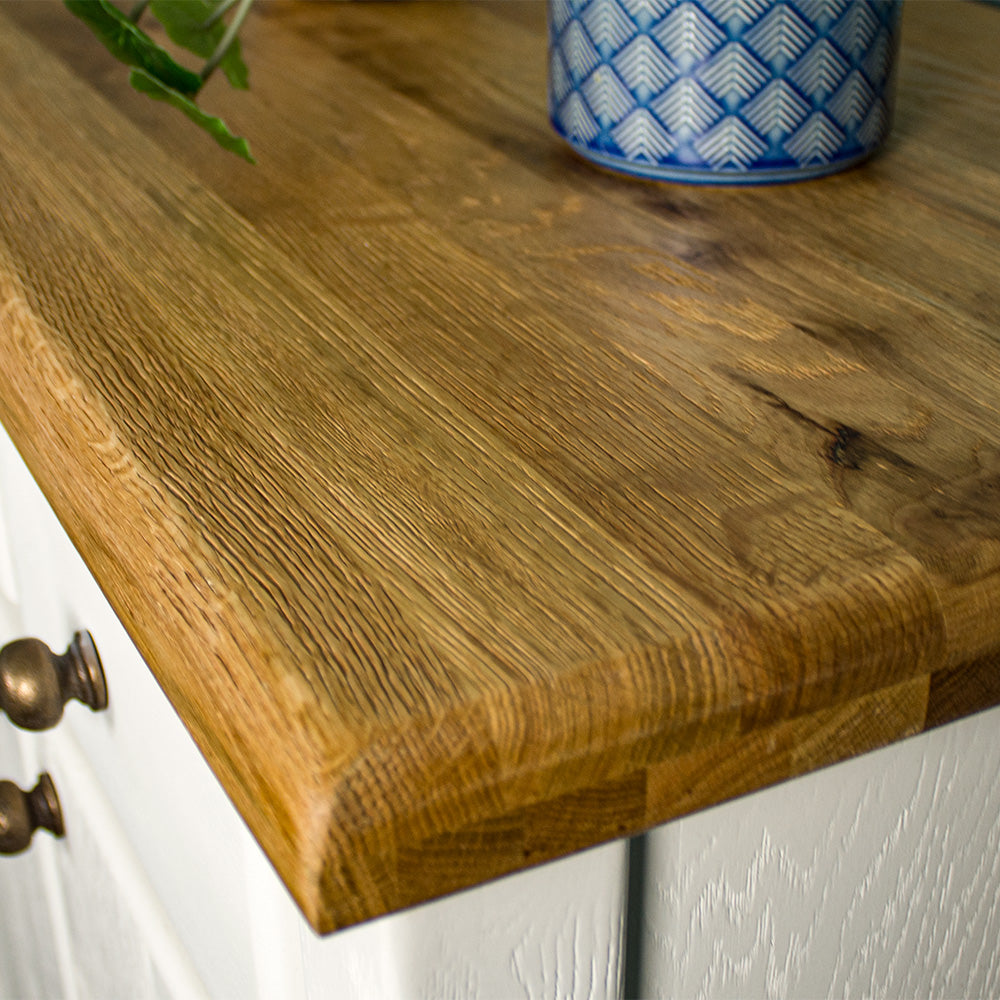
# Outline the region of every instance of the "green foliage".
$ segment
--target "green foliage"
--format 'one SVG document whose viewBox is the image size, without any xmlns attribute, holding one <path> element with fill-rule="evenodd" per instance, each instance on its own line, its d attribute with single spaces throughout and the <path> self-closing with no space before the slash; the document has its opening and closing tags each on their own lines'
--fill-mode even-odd
<svg viewBox="0 0 1000 1000">
<path fill-rule="evenodd" d="M 225 24 L 220 20 L 209 23 L 216 5 L 205 0 L 152 0 L 149 8 L 154 17 L 163 25 L 172 41 L 196 55 L 206 59 L 212 56 L 224 37 Z M 235 38 L 218 65 L 233 88 L 248 89 L 248 71 L 242 59 L 239 40 Z"/>
<path fill-rule="evenodd" d="M 139 67 L 171 88 L 183 94 L 196 94 L 202 86 L 202 77 L 177 63 L 170 55 L 107 0 L 64 0 L 70 11 L 85 22 L 118 60 L 130 66 Z"/>
<path fill-rule="evenodd" d="M 222 120 L 202 110 L 195 99 L 211 72 L 218 66 L 233 87 L 244 89 L 248 88 L 248 74 L 236 35 L 251 2 L 244 0 L 228 30 L 223 18 L 213 16 L 221 7 L 221 0 L 154 0 L 137 8 L 133 17 L 129 17 L 107 0 L 64 0 L 66 7 L 86 24 L 116 58 L 132 68 L 130 83 L 138 91 L 178 109 L 225 148 L 250 162 L 254 162 L 246 140 L 233 135 Z M 134 22 L 146 8 L 164 28 L 174 44 L 208 61 L 200 73 L 187 69 Z"/>
<path fill-rule="evenodd" d="M 245 138 L 234 136 L 222 120 L 205 112 L 189 97 L 171 88 L 141 68 L 134 68 L 130 75 L 130 83 L 138 91 L 147 95 L 156 100 L 165 102 L 176 108 L 207 132 L 224 148 L 237 154 L 251 163 L 255 162 Z"/>
</svg>

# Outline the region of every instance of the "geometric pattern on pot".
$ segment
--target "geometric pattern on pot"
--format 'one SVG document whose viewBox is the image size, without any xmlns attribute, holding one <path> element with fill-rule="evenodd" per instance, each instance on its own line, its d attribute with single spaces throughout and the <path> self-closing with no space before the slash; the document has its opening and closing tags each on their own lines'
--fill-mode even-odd
<svg viewBox="0 0 1000 1000">
<path fill-rule="evenodd" d="M 766 183 L 831 173 L 866 159 L 882 145 L 891 127 L 895 67 L 902 0 L 549 0 L 549 108 L 553 126 L 579 153 L 606 166 L 653 178 L 718 183 Z"/>
</svg>

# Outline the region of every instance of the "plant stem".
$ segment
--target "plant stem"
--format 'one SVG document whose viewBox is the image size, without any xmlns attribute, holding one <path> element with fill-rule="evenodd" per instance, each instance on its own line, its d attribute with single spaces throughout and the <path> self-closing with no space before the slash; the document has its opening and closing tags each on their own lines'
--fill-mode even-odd
<svg viewBox="0 0 1000 1000">
<path fill-rule="evenodd" d="M 238 0 L 222 0 L 208 19 L 202 25 L 203 29 L 209 29 L 223 17 L 226 13 Z"/>
<path fill-rule="evenodd" d="M 133 6 L 128 15 L 128 19 L 133 23 L 137 23 L 149 4 L 150 0 L 138 0 Z"/>
<path fill-rule="evenodd" d="M 239 32 L 254 0 L 239 0 L 239 6 L 232 20 L 227 27 L 226 31 L 212 55 L 201 71 L 201 78 L 204 83 L 219 64 Z"/>
</svg>

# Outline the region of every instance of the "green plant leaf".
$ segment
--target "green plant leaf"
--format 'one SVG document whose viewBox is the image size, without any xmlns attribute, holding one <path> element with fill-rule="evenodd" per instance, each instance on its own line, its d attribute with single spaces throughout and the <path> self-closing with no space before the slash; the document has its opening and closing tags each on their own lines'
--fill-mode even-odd
<svg viewBox="0 0 1000 1000">
<path fill-rule="evenodd" d="M 203 58 L 211 58 L 225 33 L 225 23 L 220 19 L 207 28 L 205 26 L 216 8 L 216 4 L 207 0 L 152 0 L 150 10 L 163 26 L 174 43 Z M 234 40 L 218 65 L 232 86 L 241 89 L 248 89 L 248 71 L 243 61 L 238 38 Z"/>
<path fill-rule="evenodd" d="M 158 100 L 165 102 L 182 111 L 185 115 L 211 135 L 222 147 L 240 156 L 251 163 L 255 163 L 246 139 L 233 135 L 222 120 L 203 111 L 190 97 L 167 86 L 159 79 L 140 68 L 135 68 L 130 75 L 130 83 L 138 91 Z"/>
<path fill-rule="evenodd" d="M 63 0 L 68 9 L 87 24 L 115 57 L 130 66 L 138 68 L 170 89 L 183 95 L 196 95 L 203 83 L 200 76 L 177 63 L 170 55 L 107 0 Z"/>
</svg>

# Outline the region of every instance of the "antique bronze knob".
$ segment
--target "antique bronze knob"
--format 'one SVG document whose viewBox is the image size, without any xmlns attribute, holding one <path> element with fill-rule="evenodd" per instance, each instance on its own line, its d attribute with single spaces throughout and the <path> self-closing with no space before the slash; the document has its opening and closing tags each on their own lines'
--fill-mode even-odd
<svg viewBox="0 0 1000 1000">
<path fill-rule="evenodd" d="M 60 805 L 52 779 L 46 772 L 39 776 L 38 783 L 30 792 L 25 792 L 11 781 L 0 781 L 0 854 L 16 854 L 25 850 L 30 844 L 34 831 L 40 828 L 47 829 L 57 836 L 64 836 L 64 827 Z"/>
<path fill-rule="evenodd" d="M 15 640 L 0 649 L 0 706 L 17 726 L 31 730 L 41 730 L 53 727 L 61 717 L 65 703 L 72 698 L 78 699 L 95 711 L 106 709 L 108 702 L 107 688 L 99 656 L 88 631 L 76 632 L 65 654 L 55 655 L 44 642 L 33 638 Z"/>
</svg>

